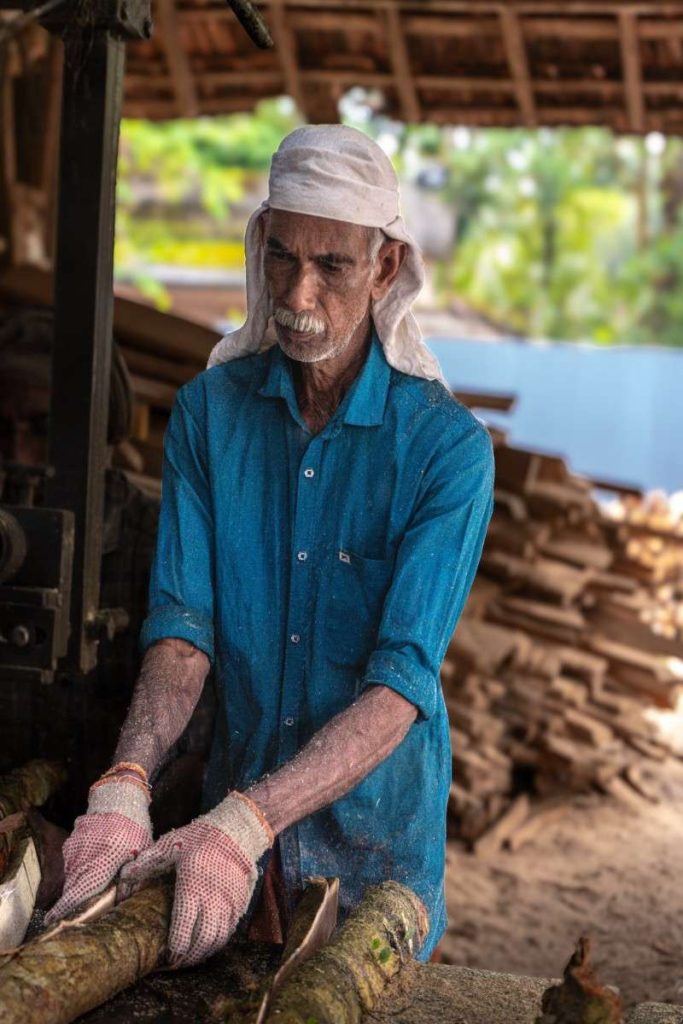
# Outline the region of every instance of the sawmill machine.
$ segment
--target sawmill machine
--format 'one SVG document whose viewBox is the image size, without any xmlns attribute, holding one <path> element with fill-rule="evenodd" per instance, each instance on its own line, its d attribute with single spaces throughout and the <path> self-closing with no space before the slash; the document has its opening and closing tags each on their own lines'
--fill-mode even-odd
<svg viewBox="0 0 683 1024">
<path fill-rule="evenodd" d="M 122 103 L 126 40 L 150 38 L 153 30 L 151 0 L 56 0 L 18 5 L 17 0 L 0 0 L 0 9 L 15 12 L 0 25 L 0 58 L 8 43 L 35 20 L 63 38 L 64 48 L 54 275 L 54 322 L 47 466 L 0 465 L 5 484 L 0 512 L 0 682 L 4 679 L 49 683 L 60 673 L 87 675 L 96 667 L 100 637 L 112 634 L 126 622 L 125 609 L 100 608 L 107 417 L 112 351 L 114 217 L 117 154 Z M 249 0 L 227 0 L 256 46 L 273 46 L 267 27 Z M 45 497 L 38 508 L 32 500 L 37 488 Z"/>
</svg>

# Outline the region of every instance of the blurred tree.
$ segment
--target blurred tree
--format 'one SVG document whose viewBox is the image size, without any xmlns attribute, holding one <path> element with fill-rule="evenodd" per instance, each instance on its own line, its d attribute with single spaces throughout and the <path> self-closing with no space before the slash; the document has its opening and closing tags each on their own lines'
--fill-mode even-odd
<svg viewBox="0 0 683 1024">
<path fill-rule="evenodd" d="M 618 137 L 603 129 L 479 130 L 422 125 L 403 127 L 364 107 L 361 97 L 348 107 L 346 119 L 378 140 L 390 154 L 400 175 L 436 192 L 456 211 L 456 236 L 453 257 L 436 267 L 435 280 L 444 300 L 454 293 L 521 334 L 602 342 L 683 344 L 683 141 L 678 139 Z M 118 186 L 116 267 L 142 266 L 141 280 L 151 294 L 153 285 L 143 266 L 168 262 L 194 266 L 237 267 L 243 262 L 242 235 L 245 199 L 259 198 L 271 157 L 282 138 L 298 124 L 293 104 L 286 99 L 263 102 L 253 114 L 160 123 L 126 121 L 122 130 Z"/>
<path fill-rule="evenodd" d="M 122 124 L 117 185 L 117 223 L 116 264 L 118 268 L 153 262 L 187 263 L 219 266 L 241 264 L 243 255 L 240 237 L 232 246 L 228 215 L 249 189 L 251 183 L 268 168 L 272 154 L 281 140 L 298 122 L 294 107 L 287 98 L 262 102 L 253 114 L 159 122 L 126 119 Z M 228 243 L 227 249 L 216 244 L 218 239 Z"/>
</svg>

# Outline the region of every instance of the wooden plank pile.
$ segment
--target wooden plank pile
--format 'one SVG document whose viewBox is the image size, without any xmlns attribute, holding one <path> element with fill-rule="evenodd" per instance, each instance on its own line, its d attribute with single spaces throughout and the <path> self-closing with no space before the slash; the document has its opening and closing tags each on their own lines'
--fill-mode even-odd
<svg viewBox="0 0 683 1024">
<path fill-rule="evenodd" d="M 683 690 L 683 529 L 670 517 L 647 515 L 647 502 L 632 495 L 619 499 L 609 517 L 592 497 L 593 482 L 569 473 L 563 460 L 512 447 L 500 435 L 496 439 L 496 504 L 477 578 L 442 668 L 443 688 L 452 725 L 453 773 L 449 820 L 454 833 L 484 850 L 526 830 L 530 811 L 527 792 L 546 799 L 544 805 L 554 814 L 563 794 L 599 789 L 629 800 L 655 797 L 645 778 L 648 760 L 662 761 L 673 752 L 648 714 L 649 708 L 674 709 Z"/>
</svg>

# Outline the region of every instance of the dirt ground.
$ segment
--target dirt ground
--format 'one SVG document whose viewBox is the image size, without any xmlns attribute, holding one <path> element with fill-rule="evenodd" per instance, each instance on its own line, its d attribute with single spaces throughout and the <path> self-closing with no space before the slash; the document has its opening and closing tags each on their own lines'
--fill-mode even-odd
<svg viewBox="0 0 683 1024">
<path fill-rule="evenodd" d="M 484 858 L 467 852 L 458 843 L 449 844 L 447 886 L 450 927 L 443 941 L 444 962 L 532 976 L 558 977 L 580 934 L 587 932 L 593 937 L 594 959 L 601 981 L 617 986 L 627 1003 L 649 1000 L 683 1003 L 683 763 L 670 762 L 653 773 L 662 802 L 633 808 L 598 794 L 570 799 L 564 812 L 517 852 L 502 851 Z"/>
</svg>

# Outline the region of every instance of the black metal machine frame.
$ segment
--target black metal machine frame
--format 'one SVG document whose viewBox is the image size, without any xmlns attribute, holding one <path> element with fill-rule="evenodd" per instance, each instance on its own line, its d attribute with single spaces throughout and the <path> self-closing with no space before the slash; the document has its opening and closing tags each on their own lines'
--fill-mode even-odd
<svg viewBox="0 0 683 1024">
<path fill-rule="evenodd" d="M 41 582 L 36 558 L 0 582 L 0 608 L 11 605 L 12 613 L 0 615 L 0 676 L 24 671 L 44 681 L 52 680 L 55 669 L 86 674 L 96 666 L 98 638 L 116 616 L 113 611 L 99 608 L 107 425 L 113 310 L 113 257 L 116 169 L 121 113 L 126 39 L 147 38 L 153 33 L 150 0 L 55 0 L 34 9 L 46 27 L 64 36 L 64 57 L 55 279 L 55 331 L 52 362 L 52 391 L 49 434 L 49 465 L 43 509 L 5 509 L 16 521 L 0 537 L 7 554 L 18 529 L 43 548 L 49 540 L 61 554 Z M 257 46 L 272 46 L 268 30 L 250 0 L 227 0 Z M 46 633 L 44 606 L 63 609 Z M 0 7 L 21 7 L 15 0 L 0 0 Z M 59 544 L 54 535 L 55 524 L 62 524 Z M 30 590 L 50 592 L 49 596 L 29 595 Z M 16 19 L 18 25 L 26 22 L 26 14 Z"/>
</svg>

